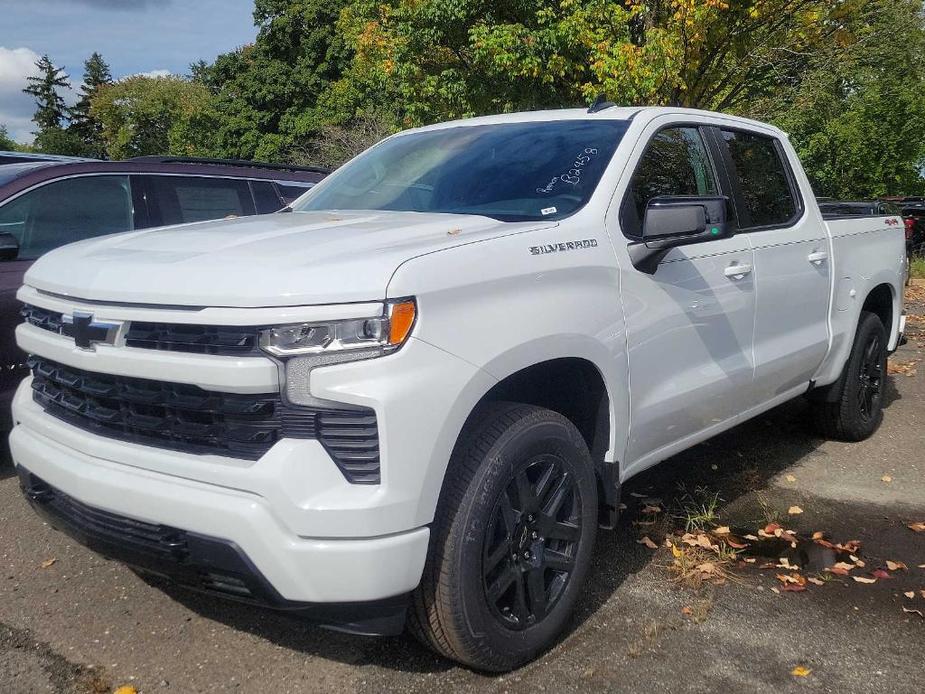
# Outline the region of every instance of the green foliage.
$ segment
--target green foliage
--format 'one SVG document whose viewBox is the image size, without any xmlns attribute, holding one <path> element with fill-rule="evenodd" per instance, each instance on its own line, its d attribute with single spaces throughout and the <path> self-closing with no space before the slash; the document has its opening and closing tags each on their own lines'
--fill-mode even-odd
<svg viewBox="0 0 925 694">
<path fill-rule="evenodd" d="M 320 95 L 349 62 L 350 52 L 334 26 L 347 0 L 256 0 L 254 16 L 259 32 L 255 43 L 221 56 L 210 66 L 197 65 L 192 68 L 194 78 L 211 89 L 216 128 L 202 144 L 211 153 L 222 156 L 280 160 L 299 138 L 316 133 L 323 123 L 315 108 Z"/>
<path fill-rule="evenodd" d="M 47 54 L 41 57 L 35 64 L 40 74 L 36 76 L 31 76 L 27 78 L 28 85 L 21 91 L 34 96 L 37 108 L 33 120 L 38 126 L 37 135 L 46 130 L 51 130 L 61 127 L 62 123 L 66 116 L 67 110 L 63 99 L 58 92 L 59 88 L 70 88 L 67 74 L 61 69 L 55 66 Z"/>
<path fill-rule="evenodd" d="M 819 194 L 854 197 L 923 192 L 921 172 L 925 158 L 925 33 L 919 0 L 401 0 L 256 0 L 254 16 L 259 31 L 255 43 L 190 68 L 192 83 L 208 91 L 208 97 L 169 127 L 168 146 L 215 156 L 338 163 L 371 138 L 404 127 L 488 113 L 587 104 L 601 93 L 619 104 L 669 104 L 728 111 L 773 121 L 790 132 Z"/>
<path fill-rule="evenodd" d="M 794 89 L 780 89 L 773 103 L 759 105 L 757 115 L 769 118 L 789 132 L 818 194 L 840 198 L 871 198 L 886 195 L 925 195 L 925 183 L 921 174 L 925 161 L 925 37 L 922 27 L 921 3 L 916 0 L 872 0 L 856 19 L 858 40 L 839 61 L 815 61 Z"/>
<path fill-rule="evenodd" d="M 81 142 L 83 153 L 90 156 L 99 158 L 105 156 L 105 147 L 102 137 L 102 125 L 91 116 L 90 109 L 91 100 L 101 86 L 113 83 L 110 68 L 99 53 L 95 52 L 84 62 L 84 75 L 78 100 L 74 107 L 70 111 L 70 122 L 68 129 L 77 140 Z"/>
<path fill-rule="evenodd" d="M 16 151 L 19 149 L 19 145 L 10 137 L 6 125 L 0 123 L 0 150 L 5 151 Z"/>
<path fill-rule="evenodd" d="M 136 76 L 98 87 L 90 100 L 90 115 L 101 125 L 101 135 L 108 157 L 118 159 L 153 154 L 197 155 L 202 153 L 200 142 L 207 139 L 215 124 L 208 89 L 203 84 L 177 77 L 148 77 Z"/>
</svg>

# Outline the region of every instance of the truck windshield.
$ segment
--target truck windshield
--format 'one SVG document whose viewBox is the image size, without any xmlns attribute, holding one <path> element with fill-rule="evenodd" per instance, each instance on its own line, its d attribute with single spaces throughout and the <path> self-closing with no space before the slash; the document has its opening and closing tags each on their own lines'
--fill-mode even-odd
<svg viewBox="0 0 925 694">
<path fill-rule="evenodd" d="M 338 170 L 294 206 L 294 211 L 341 210 L 390 210 L 484 215 L 504 221 L 556 219 L 568 216 L 587 203 L 629 124 L 623 120 L 561 120 L 453 127 L 399 135 L 377 145 Z"/>
</svg>

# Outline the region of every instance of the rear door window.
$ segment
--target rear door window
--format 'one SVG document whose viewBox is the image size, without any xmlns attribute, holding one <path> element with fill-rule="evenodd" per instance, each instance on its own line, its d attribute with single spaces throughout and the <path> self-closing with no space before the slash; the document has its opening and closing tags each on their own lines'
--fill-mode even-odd
<svg viewBox="0 0 925 694">
<path fill-rule="evenodd" d="M 642 223 L 649 203 L 656 198 L 668 196 L 709 196 L 718 194 L 718 186 L 705 144 L 698 127 L 671 127 L 659 131 L 648 143 L 634 173 L 621 209 L 621 225 L 625 234 L 634 237 L 641 236 Z"/>
<path fill-rule="evenodd" d="M 0 206 L 0 231 L 12 234 L 20 244 L 18 259 L 33 259 L 57 247 L 80 240 L 133 229 L 133 210 L 130 184 L 128 176 L 106 175 L 77 177 L 49 183 L 25 193 Z"/>
<path fill-rule="evenodd" d="M 316 184 L 309 182 L 275 182 L 282 198 L 287 205 L 291 203 L 310 189 Z"/>
<path fill-rule="evenodd" d="M 151 175 L 148 180 L 160 225 L 169 225 L 235 217 L 256 214 L 247 180 L 185 176 Z"/>
<path fill-rule="evenodd" d="M 754 133 L 735 130 L 721 130 L 722 137 L 734 168 L 733 178 L 737 182 L 740 195 L 738 214 L 741 228 L 776 226 L 788 225 L 796 215 L 799 207 L 791 179 L 790 171 L 774 138 Z"/>
<path fill-rule="evenodd" d="M 256 210 L 257 214 L 263 214 L 272 213 L 280 210 L 284 205 L 279 196 L 272 181 L 258 180 L 251 180 L 250 185 L 256 206 Z"/>
</svg>

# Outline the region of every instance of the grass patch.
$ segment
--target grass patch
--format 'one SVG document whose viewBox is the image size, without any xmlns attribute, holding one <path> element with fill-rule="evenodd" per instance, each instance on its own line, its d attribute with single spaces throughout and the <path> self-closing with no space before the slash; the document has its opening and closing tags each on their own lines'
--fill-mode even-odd
<svg viewBox="0 0 925 694">
<path fill-rule="evenodd" d="M 925 256 L 910 257 L 910 275 L 912 278 L 925 279 Z"/>
<path fill-rule="evenodd" d="M 713 492 L 706 487 L 699 486 L 690 491 L 682 483 L 679 487 L 679 495 L 677 499 L 677 505 L 680 510 L 674 517 L 684 523 L 686 532 L 691 532 L 699 530 L 708 530 L 719 524 L 719 507 L 722 502 L 718 492 Z"/>
</svg>

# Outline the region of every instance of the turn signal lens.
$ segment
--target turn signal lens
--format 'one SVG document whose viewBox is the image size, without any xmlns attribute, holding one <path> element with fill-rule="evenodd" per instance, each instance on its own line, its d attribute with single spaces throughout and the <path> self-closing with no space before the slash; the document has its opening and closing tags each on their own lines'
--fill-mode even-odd
<svg viewBox="0 0 925 694">
<path fill-rule="evenodd" d="M 388 344 L 394 347 L 402 344 L 406 339 L 412 330 L 416 317 L 416 306 L 414 300 L 408 300 L 397 303 L 391 304 L 389 314 L 389 335 Z"/>
</svg>

